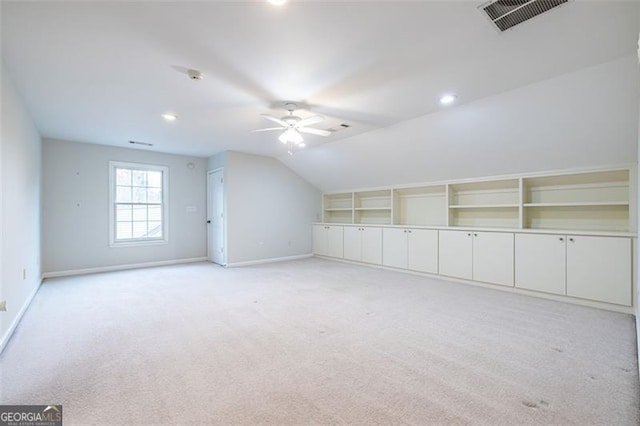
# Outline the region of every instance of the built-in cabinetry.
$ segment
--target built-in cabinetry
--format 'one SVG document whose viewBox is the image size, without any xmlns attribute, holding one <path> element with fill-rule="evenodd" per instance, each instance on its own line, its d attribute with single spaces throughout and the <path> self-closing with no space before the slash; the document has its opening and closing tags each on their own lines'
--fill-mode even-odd
<svg viewBox="0 0 640 426">
<path fill-rule="evenodd" d="M 344 251 L 343 255 L 344 259 L 361 262 L 375 264 L 382 264 L 382 228 L 376 227 L 366 227 L 344 226 Z"/>
<path fill-rule="evenodd" d="M 342 258 L 344 250 L 343 231 L 343 226 L 319 225 L 313 225 L 313 247 L 314 253 L 323 256 Z"/>
<path fill-rule="evenodd" d="M 521 288 L 628 306 L 632 304 L 632 288 L 631 283 L 632 271 L 631 238 L 575 235 L 553 235 L 517 234 L 515 238 L 515 268 L 516 272 L 515 285 Z"/>
<path fill-rule="evenodd" d="M 634 232 L 636 208 L 634 189 L 635 168 L 628 167 L 617 169 L 539 174 L 489 180 L 460 181 L 426 185 L 327 194 L 323 195 L 323 223 L 364 224 L 501 229 L 566 230 L 620 232 Z"/>
<path fill-rule="evenodd" d="M 438 230 L 424 229 L 383 228 L 383 264 L 386 266 L 407 269 L 421 272 L 434 273 L 438 273 Z"/>
<path fill-rule="evenodd" d="M 636 231 L 637 202 L 636 191 L 636 166 L 606 169 L 535 174 L 364 190 L 323 195 L 323 223 L 314 225 L 314 254 L 456 278 L 624 306 L 632 306 L 633 239 Z"/>
<path fill-rule="evenodd" d="M 441 275 L 509 286 L 513 286 L 514 280 L 514 237 L 512 233 L 440 230 L 439 259 L 439 270 Z"/>
</svg>

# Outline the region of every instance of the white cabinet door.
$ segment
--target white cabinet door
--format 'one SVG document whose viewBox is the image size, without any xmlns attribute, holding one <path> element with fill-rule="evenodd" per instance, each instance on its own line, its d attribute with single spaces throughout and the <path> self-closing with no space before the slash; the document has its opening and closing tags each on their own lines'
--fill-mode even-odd
<svg viewBox="0 0 640 426">
<path fill-rule="evenodd" d="M 386 266 L 400 268 L 407 268 L 407 230 L 400 228 L 383 228 L 383 265 Z"/>
<path fill-rule="evenodd" d="M 327 232 L 328 230 L 327 246 L 328 244 L 327 252 L 329 257 L 343 258 L 343 226 L 329 226 Z"/>
<path fill-rule="evenodd" d="M 361 260 L 364 262 L 378 265 L 382 264 L 382 228 L 372 227 L 362 227 L 360 232 L 361 236 L 361 245 L 362 251 Z M 346 233 L 345 235 L 345 258 L 346 256 Z"/>
<path fill-rule="evenodd" d="M 510 286 L 514 286 L 514 235 L 510 233 L 478 232 L 473 232 L 473 280 Z"/>
<path fill-rule="evenodd" d="M 313 253 L 319 255 L 324 256 L 328 256 L 327 243 L 327 227 L 323 225 L 313 225 Z"/>
<path fill-rule="evenodd" d="M 472 258 L 473 242 L 471 232 L 463 231 L 439 231 L 439 273 L 442 275 L 467 279 L 472 279 Z"/>
<path fill-rule="evenodd" d="M 423 272 L 438 274 L 438 230 L 428 230 L 412 229 L 408 231 L 408 238 L 407 255 L 408 259 L 407 264 L 408 269 Z"/>
<path fill-rule="evenodd" d="M 567 247 L 567 295 L 587 299 L 628 306 L 632 306 L 631 255 L 631 240 L 627 238 L 576 236 L 568 236 Z"/>
<path fill-rule="evenodd" d="M 515 287 L 562 295 L 566 294 L 565 281 L 566 237 L 557 235 L 516 234 L 515 239 Z"/>
<path fill-rule="evenodd" d="M 360 227 L 344 226 L 344 258 L 348 260 L 357 261 L 361 261 L 362 255 L 362 243 L 361 236 L 362 232 Z"/>
</svg>

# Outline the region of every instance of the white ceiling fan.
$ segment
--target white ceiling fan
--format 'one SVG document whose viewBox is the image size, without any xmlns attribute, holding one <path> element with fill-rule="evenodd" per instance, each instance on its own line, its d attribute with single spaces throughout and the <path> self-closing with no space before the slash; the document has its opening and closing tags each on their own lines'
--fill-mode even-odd
<svg viewBox="0 0 640 426">
<path fill-rule="evenodd" d="M 286 103 L 285 106 L 290 114 L 279 118 L 266 114 L 261 114 L 263 118 L 273 121 L 281 126 L 277 127 L 265 128 L 252 131 L 257 132 L 277 130 L 283 130 L 283 133 L 278 138 L 282 143 L 287 145 L 288 152 L 291 156 L 296 148 L 302 148 L 306 145 L 300 133 L 312 134 L 322 136 L 329 136 L 332 132 L 325 130 L 307 127 L 308 126 L 325 120 L 325 118 L 319 115 L 316 115 L 303 119 L 293 114 L 297 106 L 295 103 Z"/>
</svg>

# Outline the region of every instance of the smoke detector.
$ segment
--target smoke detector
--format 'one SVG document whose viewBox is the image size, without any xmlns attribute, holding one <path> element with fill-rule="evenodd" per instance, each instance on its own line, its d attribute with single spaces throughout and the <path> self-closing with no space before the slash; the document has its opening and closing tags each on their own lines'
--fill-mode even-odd
<svg viewBox="0 0 640 426">
<path fill-rule="evenodd" d="M 187 72 L 190 79 L 195 80 L 202 80 L 203 78 L 203 74 L 201 71 L 193 69 L 189 69 Z"/>
</svg>

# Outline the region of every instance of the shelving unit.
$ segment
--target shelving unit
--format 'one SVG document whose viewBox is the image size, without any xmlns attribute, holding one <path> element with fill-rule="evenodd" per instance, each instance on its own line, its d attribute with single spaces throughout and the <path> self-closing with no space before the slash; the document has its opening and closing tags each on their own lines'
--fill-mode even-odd
<svg viewBox="0 0 640 426">
<path fill-rule="evenodd" d="M 635 167 L 630 166 L 615 169 L 532 175 L 424 185 L 327 194 L 323 195 L 323 222 L 331 224 L 357 224 L 465 228 L 583 231 L 614 232 L 634 232 L 633 218 L 636 214 L 636 197 L 634 193 L 636 174 Z"/>
<path fill-rule="evenodd" d="M 350 193 L 343 193 L 325 194 L 323 197 L 323 221 L 326 223 L 353 223 L 353 193 L 349 192 Z"/>
<path fill-rule="evenodd" d="M 390 190 L 379 190 L 358 192 L 354 193 L 354 223 L 359 224 L 392 224 L 392 191 Z"/>
<path fill-rule="evenodd" d="M 520 185 L 518 179 L 509 179 L 505 180 L 481 181 L 448 185 L 449 215 L 448 225 L 454 227 L 516 228 L 520 227 Z"/>
<path fill-rule="evenodd" d="M 629 169 L 607 171 L 527 178 L 523 179 L 523 227 L 534 229 L 565 229 L 570 230 L 629 231 L 630 204 Z"/>
<path fill-rule="evenodd" d="M 429 186 L 396 189 L 393 191 L 394 207 L 393 211 L 394 215 L 393 223 L 399 225 L 445 226 L 447 221 L 446 210 L 446 185 L 435 185 Z"/>
</svg>

